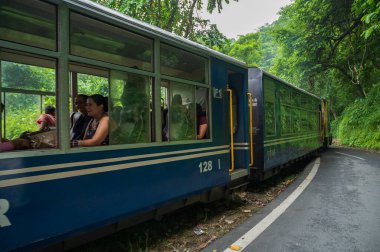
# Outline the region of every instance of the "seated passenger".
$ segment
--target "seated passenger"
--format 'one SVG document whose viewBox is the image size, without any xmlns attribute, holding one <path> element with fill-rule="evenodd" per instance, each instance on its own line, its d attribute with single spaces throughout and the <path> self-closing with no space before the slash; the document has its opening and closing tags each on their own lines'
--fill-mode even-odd
<svg viewBox="0 0 380 252">
<path fill-rule="evenodd" d="M 45 106 L 45 113 L 41 115 L 40 116 L 37 121 L 37 123 L 39 126 L 39 130 L 40 132 L 52 129 L 53 128 L 56 126 L 55 111 L 55 107 L 51 106 L 47 106 L 46 108 Z"/>
<path fill-rule="evenodd" d="M 84 136 L 86 128 L 88 124 L 91 119 L 92 118 L 87 115 L 86 104 L 86 103 L 88 96 L 83 94 L 80 94 L 76 96 L 75 101 L 75 106 L 77 110 L 77 112 L 73 112 L 70 116 L 71 121 L 70 132 L 70 139 L 71 141 L 76 140 L 82 140 Z"/>
<path fill-rule="evenodd" d="M 10 151 L 14 150 L 27 149 L 29 148 L 29 141 L 19 138 L 13 140 L 9 140 L 4 138 L 1 139 L 0 148 L 0 152 Z M 3 103 L 0 103 L 0 108 L 1 112 L 0 113 L 3 113 L 5 107 Z"/>
<path fill-rule="evenodd" d="M 27 131 L 21 134 L 19 138 L 17 138 L 10 140 L 3 138 L 1 139 L 0 150 L 1 152 L 17 150 L 23 150 L 32 148 L 36 149 L 45 148 L 52 148 L 56 147 L 56 132 L 53 130 L 46 131 L 46 130 L 31 132 Z M 4 110 L 4 106 L 1 102 L 1 113 Z"/>
<path fill-rule="evenodd" d="M 87 109 L 88 116 L 92 117 L 87 127 L 84 135 L 83 140 L 75 140 L 71 142 L 72 147 L 81 146 L 90 146 L 107 145 L 109 141 L 108 137 L 109 133 L 109 117 L 107 113 L 108 111 L 108 99 L 99 94 L 95 94 L 88 97 L 87 101 L 87 105 L 86 109 Z"/>
<path fill-rule="evenodd" d="M 21 150 L 28 149 L 30 146 L 30 141 L 26 140 L 28 139 L 17 138 L 12 140 L 7 140 L 3 142 L 0 143 L 0 152 L 3 152 L 17 150 Z"/>
<path fill-rule="evenodd" d="M 201 105 L 197 103 L 196 105 L 197 119 L 197 139 L 203 139 L 205 138 L 208 126 L 208 121 L 206 115 L 206 114 L 202 109 Z"/>
</svg>

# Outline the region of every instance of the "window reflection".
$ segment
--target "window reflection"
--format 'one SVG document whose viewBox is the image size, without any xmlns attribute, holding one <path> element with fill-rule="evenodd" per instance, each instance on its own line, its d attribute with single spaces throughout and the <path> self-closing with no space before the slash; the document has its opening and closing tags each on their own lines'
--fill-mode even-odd
<svg viewBox="0 0 380 252">
<path fill-rule="evenodd" d="M 56 50 L 56 6 L 40 1 L 33 1 L 33 4 L 30 4 L 30 1 L 20 0 L 2 0 L 0 3 L 0 39 L 6 40 L 51 50 Z"/>
<path fill-rule="evenodd" d="M 125 73 L 118 71 L 111 71 L 111 102 L 110 115 L 111 119 L 110 124 L 111 128 L 110 143 L 113 144 L 141 143 L 150 142 L 150 131 L 151 127 L 150 120 L 152 111 L 151 111 L 150 107 L 152 103 L 151 98 L 151 78 L 146 76 Z"/>
<path fill-rule="evenodd" d="M 162 74 L 170 76 L 189 80 L 203 83 L 207 83 L 206 76 L 206 67 L 207 59 L 183 50 L 165 44 L 161 44 L 161 70 Z"/>
<path fill-rule="evenodd" d="M 144 37 L 139 35 L 105 23 L 75 13 L 71 13 L 70 26 L 70 50 L 71 54 L 117 64 L 143 70 L 152 71 L 153 40 Z"/>
</svg>

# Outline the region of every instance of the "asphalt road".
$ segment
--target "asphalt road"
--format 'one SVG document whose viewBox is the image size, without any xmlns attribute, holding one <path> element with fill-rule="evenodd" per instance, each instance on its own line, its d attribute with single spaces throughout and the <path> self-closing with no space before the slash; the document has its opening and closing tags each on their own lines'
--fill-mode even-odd
<svg viewBox="0 0 380 252">
<path fill-rule="evenodd" d="M 303 251 L 375 251 L 380 251 L 380 154 L 357 150 L 341 148 L 332 148 L 320 155 L 320 163 L 318 171 L 310 183 L 294 202 L 271 224 L 254 240 L 240 251 L 258 252 L 265 251 Z M 249 230 L 256 226 L 264 218 L 280 205 L 301 184 L 312 169 L 313 161 L 305 170 L 302 176 L 274 201 L 245 223 L 222 238 L 209 245 L 204 251 L 223 251 L 232 245 Z"/>
</svg>

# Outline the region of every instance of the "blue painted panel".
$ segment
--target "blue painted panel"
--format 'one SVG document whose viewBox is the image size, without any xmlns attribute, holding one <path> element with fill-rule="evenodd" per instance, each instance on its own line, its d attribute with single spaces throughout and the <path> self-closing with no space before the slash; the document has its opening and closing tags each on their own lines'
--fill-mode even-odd
<svg viewBox="0 0 380 252">
<path fill-rule="evenodd" d="M 229 100 L 227 90 L 227 84 L 234 90 L 237 97 L 238 105 L 237 103 L 238 113 L 237 117 L 238 119 L 238 129 L 234 136 L 234 143 L 248 143 L 247 112 L 247 97 L 246 93 L 247 89 L 247 83 L 248 73 L 247 69 L 238 67 L 216 59 L 213 59 L 211 68 L 212 80 L 212 85 L 216 88 L 222 90 L 222 98 L 213 98 L 213 129 L 215 140 L 219 145 L 223 139 L 223 144 L 230 145 L 229 122 Z M 247 150 L 235 150 L 235 167 L 242 168 L 247 168 L 249 161 L 249 154 Z M 229 165 L 230 159 L 229 160 L 227 165 Z"/>
<path fill-rule="evenodd" d="M 29 173 L 1 176 L 0 185 L 0 199 L 5 199 L 10 203 L 10 207 L 6 214 L 12 225 L 0 228 L 1 250 L 13 249 L 19 246 L 25 246 L 34 242 L 41 241 L 39 246 L 52 240 L 42 240 L 59 236 L 63 237 L 75 234 L 78 230 L 84 230 L 88 227 L 97 227 L 122 217 L 126 217 L 135 213 L 151 209 L 176 199 L 184 198 L 209 189 L 216 186 L 227 184 L 229 180 L 228 167 L 223 166 L 227 154 L 208 155 L 189 159 L 185 159 L 190 155 L 195 155 L 200 152 L 195 151 L 188 154 L 174 155 L 167 157 L 158 157 L 102 164 L 82 166 L 78 163 L 71 169 L 62 169 Z M 76 154 L 58 155 L 53 159 L 49 156 L 50 162 L 57 160 L 56 164 L 63 160 L 70 160 L 83 161 Z M 199 163 L 212 161 L 212 170 L 200 173 Z M 47 165 L 46 161 L 40 158 L 40 164 L 33 158 L 24 158 L 23 162 L 27 164 L 29 159 L 33 165 Z M 97 152 L 97 157 L 116 157 L 114 150 L 106 152 Z M 80 172 L 96 171 L 100 173 L 89 174 L 80 176 Z M 135 165 L 137 161 L 144 162 L 141 167 L 129 167 Z M 117 151 L 119 157 L 124 155 L 126 150 Z M 13 183 L 19 182 L 19 185 L 7 186 L 6 182 Z M 31 179 L 42 180 L 41 182 L 29 183 Z M 178 158 L 178 161 L 168 162 L 170 158 Z M 120 170 L 106 171 L 118 168 L 128 167 Z M 103 166 L 107 166 L 106 170 L 99 172 Z M 46 175 L 58 177 L 51 180 Z M 156 163 L 151 166 L 147 162 Z M 65 178 L 59 178 L 61 176 L 69 176 Z M 15 180 L 10 178 L 17 178 L 22 180 Z M 141 151 L 135 150 L 135 154 Z"/>
</svg>

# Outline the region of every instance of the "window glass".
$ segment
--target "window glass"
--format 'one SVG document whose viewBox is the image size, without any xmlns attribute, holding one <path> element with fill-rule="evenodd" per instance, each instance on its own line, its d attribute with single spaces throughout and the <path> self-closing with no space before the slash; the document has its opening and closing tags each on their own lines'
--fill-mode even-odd
<svg viewBox="0 0 380 252">
<path fill-rule="evenodd" d="M 161 44 L 161 74 L 174 77 L 203 83 L 207 83 L 206 76 L 206 71 L 207 59 L 189 52 L 170 46 L 165 44 Z"/>
<path fill-rule="evenodd" d="M 196 117 L 197 135 L 197 139 L 199 140 L 204 139 L 208 139 L 209 137 L 209 116 L 208 89 L 203 87 L 197 87 L 196 90 Z"/>
<path fill-rule="evenodd" d="M 308 112 L 303 110 L 302 112 L 301 110 L 301 131 L 304 132 L 304 131 L 308 131 L 309 127 L 308 116 Z"/>
<path fill-rule="evenodd" d="M 291 91 L 288 89 L 284 87 L 281 87 L 280 92 L 280 96 L 281 104 L 291 104 Z"/>
<path fill-rule="evenodd" d="M 71 54 L 117 64 L 143 70 L 152 71 L 153 61 L 153 40 L 111 25 L 75 13 L 71 13 L 70 26 L 70 50 Z"/>
<path fill-rule="evenodd" d="M 100 94 L 104 96 L 108 97 L 109 87 L 108 78 L 106 77 L 89 74 L 79 73 L 77 74 L 78 82 L 78 94 Z"/>
<path fill-rule="evenodd" d="M 2 77 L 2 87 L 5 88 L 25 90 L 43 91 L 50 92 L 55 92 L 56 85 L 56 81 L 55 70 L 51 68 L 47 67 L 32 65 L 27 62 L 29 64 L 4 61 L 2 61 L 1 75 Z"/>
<path fill-rule="evenodd" d="M 170 85 L 170 94 L 169 117 L 169 139 L 173 141 L 180 140 L 187 140 L 196 139 L 195 121 L 196 110 L 195 101 L 195 86 L 171 82 Z"/>
<path fill-rule="evenodd" d="M 293 112 L 293 132 L 296 133 L 300 132 L 301 126 L 300 110 L 298 109 L 294 109 Z"/>
<path fill-rule="evenodd" d="M 290 107 L 289 107 L 285 105 L 281 105 L 281 130 L 282 134 L 287 134 L 292 132 L 291 115 L 291 111 Z"/>
<path fill-rule="evenodd" d="M 4 110 L 2 113 L 2 136 L 1 151 L 7 151 L 27 149 L 34 149 L 53 148 L 57 147 L 56 127 L 57 123 L 56 118 L 56 95 L 55 68 L 47 68 L 42 66 L 48 59 L 35 58 L 28 56 L 14 55 L 10 53 L 2 53 L 1 68 L 1 82 L 2 90 L 1 101 L 4 106 Z M 51 59 L 48 65 L 55 66 L 55 61 Z M 36 63 L 33 65 L 28 63 L 32 61 Z M 17 63 L 11 60 L 17 59 Z"/>
<path fill-rule="evenodd" d="M 296 94 L 295 92 L 293 97 L 294 103 L 295 106 L 300 106 L 301 104 L 301 97 L 300 92 L 299 94 L 296 90 Z"/>
<path fill-rule="evenodd" d="M 165 81 L 162 81 L 161 84 L 160 96 L 161 106 L 161 113 L 162 131 L 162 141 L 168 141 L 169 133 L 169 82 Z"/>
<path fill-rule="evenodd" d="M 106 103 L 106 99 L 108 99 L 109 91 L 108 70 L 71 63 L 69 66 L 70 70 L 70 89 L 71 97 L 69 101 L 72 109 L 68 114 L 70 122 L 70 141 L 72 141 L 72 146 L 77 147 L 73 142 L 86 139 L 91 139 L 91 130 L 88 132 L 88 127 L 91 122 L 94 122 L 92 116 L 88 114 L 88 110 L 87 106 L 88 98 L 92 95 L 101 95 L 104 99 L 104 103 Z M 103 142 L 93 143 L 85 146 L 95 146 L 108 144 L 108 138 L 106 137 Z M 96 132 L 96 122 L 92 124 L 95 134 Z"/>
<path fill-rule="evenodd" d="M 150 77 L 139 75 L 126 73 L 118 71 L 111 71 L 111 93 L 110 122 L 111 131 L 110 138 L 110 144 L 144 143 L 150 142 L 151 117 L 152 112 L 150 107 L 152 103 L 151 96 L 151 86 L 152 80 Z"/>
<path fill-rule="evenodd" d="M 56 6 L 40 1 L 10 0 L 2 0 L 0 3 L 0 39 L 38 47 L 50 50 L 56 50 Z"/>
<path fill-rule="evenodd" d="M 274 103 L 270 102 L 265 102 L 265 134 L 266 136 L 275 135 L 276 133 L 276 129 L 275 124 L 276 126 L 275 119 L 275 108 Z"/>
<path fill-rule="evenodd" d="M 276 90 L 275 88 L 275 84 L 273 80 L 268 78 L 264 78 L 264 94 L 265 126 L 265 135 L 268 136 L 275 135 L 276 133 L 276 126 L 275 95 Z"/>
</svg>

